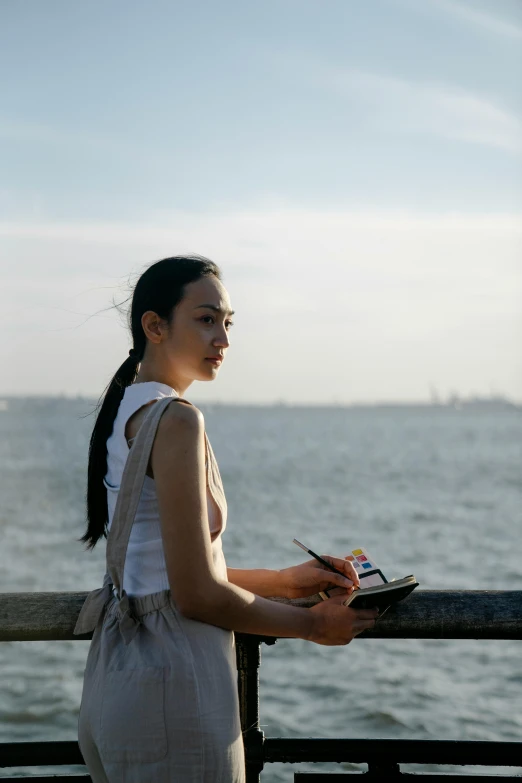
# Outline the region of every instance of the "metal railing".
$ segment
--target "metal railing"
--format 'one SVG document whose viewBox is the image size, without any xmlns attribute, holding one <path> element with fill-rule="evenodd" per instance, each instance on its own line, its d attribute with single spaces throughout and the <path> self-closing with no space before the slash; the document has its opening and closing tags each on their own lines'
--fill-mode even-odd
<svg viewBox="0 0 522 783">
<path fill-rule="evenodd" d="M 468 766 L 472 765 L 522 767 L 522 742 L 497 742 L 430 740 L 278 738 L 265 736 L 259 726 L 259 686 L 260 642 L 272 643 L 276 640 L 236 633 L 238 687 L 247 771 L 247 783 L 259 783 L 264 765 L 276 762 L 347 762 L 368 764 L 368 772 L 318 773 L 295 772 L 294 780 L 304 783 L 315 783 L 364 774 L 371 781 L 388 781 L 399 777 L 461 783 L 513 780 L 515 776 L 402 773 L 399 764 L 404 763 Z M 475 639 L 522 640 L 522 591 L 418 591 L 381 619 L 374 630 L 360 635 L 357 639 L 388 638 Z M 87 593 L 0 593 L 0 641 L 60 640 L 86 638 L 73 636 L 73 628 Z M 83 761 L 77 742 L 0 742 L 0 768 L 14 768 L 24 766 L 81 765 Z M 29 777 L 31 783 L 90 781 L 89 775 Z M 317 598 L 290 602 L 302 606 L 312 605 Z M 21 778 L 0 778 L 5 783 Z"/>
</svg>

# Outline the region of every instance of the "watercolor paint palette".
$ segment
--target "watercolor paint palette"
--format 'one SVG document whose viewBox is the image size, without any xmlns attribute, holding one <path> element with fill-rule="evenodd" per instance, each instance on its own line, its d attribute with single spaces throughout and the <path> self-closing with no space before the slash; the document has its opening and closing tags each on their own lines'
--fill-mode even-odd
<svg viewBox="0 0 522 783">
<path fill-rule="evenodd" d="M 390 584 L 366 549 L 361 546 L 352 550 L 346 559 L 352 562 L 360 581 L 359 589 L 355 589 L 343 603 L 347 606 L 351 605 L 355 608 L 365 609 L 370 608 L 379 608 L 379 617 L 383 615 L 392 604 L 405 598 L 417 587 L 418 583 L 412 574 L 399 580 L 393 580 Z M 294 538 L 292 542 L 311 555 L 325 566 L 336 570 L 328 562 Z M 331 597 L 327 589 L 318 593 L 324 601 Z"/>
<path fill-rule="evenodd" d="M 381 618 L 391 605 L 406 598 L 419 584 L 413 574 L 398 580 L 394 579 L 389 582 L 366 549 L 360 547 L 352 550 L 348 558 L 352 563 L 358 574 L 360 581 L 360 589 L 353 592 L 343 604 L 361 609 L 378 608 Z"/>
<path fill-rule="evenodd" d="M 361 546 L 352 550 L 347 559 L 351 561 L 360 579 L 360 588 L 364 589 L 369 587 L 373 587 L 387 583 L 388 581 L 374 560 L 366 549 Z"/>
</svg>

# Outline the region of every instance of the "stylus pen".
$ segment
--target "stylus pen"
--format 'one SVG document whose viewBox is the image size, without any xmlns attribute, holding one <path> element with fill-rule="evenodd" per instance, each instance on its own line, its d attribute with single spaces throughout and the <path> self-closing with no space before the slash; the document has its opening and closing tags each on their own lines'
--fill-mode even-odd
<svg viewBox="0 0 522 783">
<path fill-rule="evenodd" d="M 294 537 L 293 542 L 310 555 L 330 570 L 346 578 L 346 574 L 343 573 L 334 567 L 324 559 L 308 548 L 296 539 Z M 354 585 L 354 589 L 359 589 L 358 586 Z"/>
</svg>

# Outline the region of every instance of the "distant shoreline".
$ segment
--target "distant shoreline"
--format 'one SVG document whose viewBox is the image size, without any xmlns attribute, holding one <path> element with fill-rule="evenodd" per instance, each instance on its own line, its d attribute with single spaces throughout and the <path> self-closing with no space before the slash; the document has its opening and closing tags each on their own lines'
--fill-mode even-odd
<svg viewBox="0 0 522 783">
<path fill-rule="evenodd" d="M 515 402 L 506 398 L 475 398 L 453 398 L 445 402 L 421 401 L 392 401 L 358 402 L 292 402 L 280 400 L 270 402 L 246 401 L 194 400 L 196 404 L 206 407 L 285 408 L 289 409 L 298 408 L 365 410 L 417 410 L 425 412 L 446 411 L 485 413 L 490 412 L 522 411 L 522 402 Z M 99 398 L 77 395 L 34 395 L 0 395 L 0 413 L 9 411 L 10 404 L 18 404 L 23 401 L 46 402 L 58 401 L 77 402 L 84 402 L 95 407 Z"/>
</svg>

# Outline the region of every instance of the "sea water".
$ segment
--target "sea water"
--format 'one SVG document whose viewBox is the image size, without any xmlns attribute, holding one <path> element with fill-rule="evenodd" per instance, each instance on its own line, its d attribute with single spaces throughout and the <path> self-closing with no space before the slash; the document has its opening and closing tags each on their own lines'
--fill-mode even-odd
<svg viewBox="0 0 522 783">
<path fill-rule="evenodd" d="M 282 568 L 302 561 L 301 553 L 291 542 L 296 537 L 318 552 L 343 555 L 358 544 L 368 548 L 389 579 L 414 573 L 424 589 L 522 589 L 522 413 L 518 410 L 472 412 L 439 407 L 361 408 L 228 406 L 203 404 L 207 430 L 220 466 L 229 506 L 228 524 L 223 541 L 228 566 Z M 522 740 L 522 643 L 490 640 L 355 640 L 347 647 L 330 648 L 295 640 L 280 640 L 272 647 L 263 646 L 260 683 L 262 729 L 267 736 L 304 737 L 381 737 L 421 739 Z M 83 532 L 88 441 L 93 423 L 93 400 L 49 399 L 10 399 L 0 414 L 0 590 L 4 592 L 90 590 L 100 585 L 104 570 L 104 545 L 87 554 L 77 540 Z M 0 741 L 75 740 L 87 641 L 0 643 Z M 362 765 L 277 765 L 266 765 L 261 780 L 290 783 L 296 769 L 336 771 L 366 768 Z"/>
</svg>

